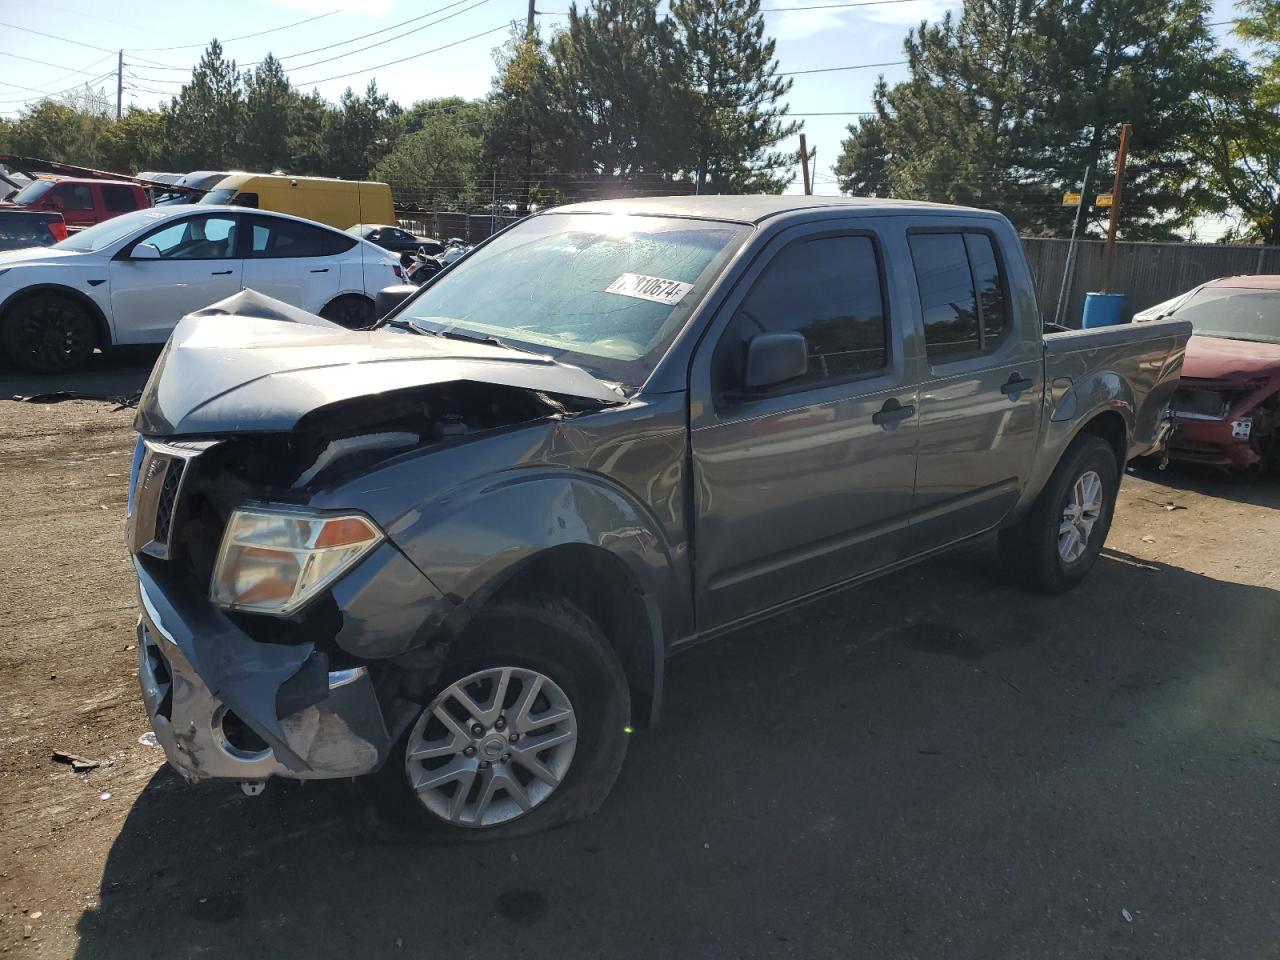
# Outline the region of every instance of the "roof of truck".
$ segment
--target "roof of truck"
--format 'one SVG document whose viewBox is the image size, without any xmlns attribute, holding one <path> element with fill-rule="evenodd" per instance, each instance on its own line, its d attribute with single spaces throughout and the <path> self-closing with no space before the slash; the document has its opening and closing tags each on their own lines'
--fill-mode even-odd
<svg viewBox="0 0 1280 960">
<path fill-rule="evenodd" d="M 557 207 L 549 213 L 602 213 L 686 217 L 735 221 L 755 224 L 770 218 L 794 212 L 837 208 L 868 214 L 947 212 L 975 214 L 991 212 L 972 208 L 917 201 L 874 198 L 828 197 L 797 195 L 689 195 L 593 201 Z"/>
</svg>

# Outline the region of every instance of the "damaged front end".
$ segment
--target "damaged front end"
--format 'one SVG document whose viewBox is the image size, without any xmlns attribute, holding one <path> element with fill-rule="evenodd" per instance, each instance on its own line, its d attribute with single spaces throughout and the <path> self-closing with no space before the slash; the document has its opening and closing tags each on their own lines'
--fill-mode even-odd
<svg viewBox="0 0 1280 960">
<path fill-rule="evenodd" d="M 364 502 L 315 510 L 312 501 L 393 458 L 434 452 L 494 430 L 598 407 L 619 397 L 583 371 L 488 345 L 463 344 L 385 331 L 348 331 L 249 292 L 181 321 L 145 389 L 137 420 L 139 439 L 130 485 L 127 536 L 140 587 L 139 676 L 144 703 L 169 762 L 191 781 L 215 778 L 259 785 L 272 775 L 306 779 L 358 776 L 376 769 L 424 701 L 444 659 L 453 604 L 398 547 Z"/>
</svg>

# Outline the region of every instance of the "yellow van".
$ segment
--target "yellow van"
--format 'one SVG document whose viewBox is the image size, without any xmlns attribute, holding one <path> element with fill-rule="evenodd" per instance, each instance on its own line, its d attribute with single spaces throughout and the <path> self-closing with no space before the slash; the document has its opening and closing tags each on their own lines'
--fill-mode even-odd
<svg viewBox="0 0 1280 960">
<path fill-rule="evenodd" d="M 395 223 L 394 209 L 389 185 L 381 182 L 363 182 L 325 178 L 237 173 L 226 176 L 201 199 L 200 203 L 237 205 L 293 215 L 310 219 L 344 230 L 358 223 Z"/>
</svg>

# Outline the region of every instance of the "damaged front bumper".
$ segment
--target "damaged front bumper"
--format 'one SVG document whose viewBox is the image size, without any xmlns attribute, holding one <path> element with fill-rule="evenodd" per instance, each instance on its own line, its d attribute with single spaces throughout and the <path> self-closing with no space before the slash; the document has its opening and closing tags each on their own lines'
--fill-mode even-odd
<svg viewBox="0 0 1280 960">
<path fill-rule="evenodd" d="M 275 775 L 303 780 L 358 776 L 376 770 L 387 755 L 391 740 L 367 666 L 329 671 L 327 657 L 309 644 L 284 645 L 256 642 L 208 604 L 184 603 L 181 591 L 166 590 L 160 575 L 135 559 L 142 612 L 138 628 L 139 678 L 142 696 L 155 734 L 169 761 L 189 782 L 212 778 L 259 782 Z"/>
</svg>

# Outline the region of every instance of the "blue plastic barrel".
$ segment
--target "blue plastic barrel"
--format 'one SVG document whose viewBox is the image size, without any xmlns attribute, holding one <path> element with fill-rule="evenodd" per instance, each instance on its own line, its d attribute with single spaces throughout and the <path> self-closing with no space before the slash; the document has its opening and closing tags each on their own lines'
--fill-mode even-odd
<svg viewBox="0 0 1280 960">
<path fill-rule="evenodd" d="M 1087 329 L 1122 324 L 1130 321 L 1125 306 L 1126 299 L 1124 294 L 1091 292 L 1086 294 L 1084 306 L 1082 326 Z"/>
</svg>

